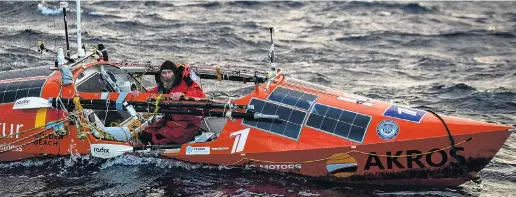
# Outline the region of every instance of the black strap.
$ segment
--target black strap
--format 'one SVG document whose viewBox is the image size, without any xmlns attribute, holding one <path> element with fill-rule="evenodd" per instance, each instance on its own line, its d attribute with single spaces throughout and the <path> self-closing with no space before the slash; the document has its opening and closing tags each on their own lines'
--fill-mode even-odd
<svg viewBox="0 0 516 197">
<path fill-rule="evenodd" d="M 456 160 L 456 162 L 460 163 L 457 156 L 456 151 L 454 139 L 445 121 L 439 115 L 434 112 L 430 110 L 426 110 L 431 113 L 435 116 L 441 121 L 445 128 L 447 132 L 451 146 L 451 151 L 450 153 L 452 157 Z"/>
</svg>

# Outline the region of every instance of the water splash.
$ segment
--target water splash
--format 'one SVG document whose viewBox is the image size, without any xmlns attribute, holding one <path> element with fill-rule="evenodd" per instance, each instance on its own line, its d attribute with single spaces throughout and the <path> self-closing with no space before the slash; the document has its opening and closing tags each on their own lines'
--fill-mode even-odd
<svg viewBox="0 0 516 197">
<path fill-rule="evenodd" d="M 52 8 L 48 7 L 45 3 L 39 3 L 38 6 L 38 10 L 40 10 L 41 14 L 47 16 L 59 15 L 63 13 L 63 10 L 59 8 Z"/>
</svg>

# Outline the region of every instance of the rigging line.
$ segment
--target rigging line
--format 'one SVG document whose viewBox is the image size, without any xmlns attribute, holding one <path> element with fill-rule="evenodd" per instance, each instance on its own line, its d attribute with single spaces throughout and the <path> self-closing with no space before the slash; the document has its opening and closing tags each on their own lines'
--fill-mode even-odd
<svg viewBox="0 0 516 197">
<path fill-rule="evenodd" d="M 56 30 L 56 26 L 55 15 L 51 15 L 53 16 L 53 20 L 54 26 L 53 25 L 54 33 L 54 38 L 55 44 L 54 42 L 54 47 L 57 47 L 57 38 L 55 37 L 57 34 Z"/>
</svg>

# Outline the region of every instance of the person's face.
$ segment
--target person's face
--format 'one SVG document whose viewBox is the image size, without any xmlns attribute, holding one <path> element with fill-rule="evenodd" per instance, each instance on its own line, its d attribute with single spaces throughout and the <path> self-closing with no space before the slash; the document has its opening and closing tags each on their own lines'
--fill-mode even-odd
<svg viewBox="0 0 516 197">
<path fill-rule="evenodd" d="M 161 73 L 161 78 L 163 82 L 168 82 L 172 81 L 173 77 L 174 79 L 174 74 L 172 70 L 166 70 L 168 69 L 164 70 Z"/>
</svg>

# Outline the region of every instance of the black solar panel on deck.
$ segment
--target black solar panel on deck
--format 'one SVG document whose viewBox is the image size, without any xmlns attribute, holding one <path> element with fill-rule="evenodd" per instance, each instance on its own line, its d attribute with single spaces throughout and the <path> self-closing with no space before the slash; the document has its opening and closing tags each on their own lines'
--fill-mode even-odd
<svg viewBox="0 0 516 197">
<path fill-rule="evenodd" d="M 308 110 L 313 103 L 317 97 L 316 95 L 309 94 L 298 91 L 285 88 L 281 87 L 277 87 L 270 95 L 268 98 L 268 100 L 274 101 L 288 105 L 297 107 L 303 109 Z"/>
<path fill-rule="evenodd" d="M 14 102 L 15 100 L 16 91 L 6 91 L 4 96 L 3 99 L 3 103 L 5 103 Z"/>
<path fill-rule="evenodd" d="M 0 91 L 3 92 L 8 88 L 6 87 L 10 84 L 8 83 L 0 83 Z"/>
<path fill-rule="evenodd" d="M 32 88 L 29 90 L 28 97 L 39 97 L 41 94 L 41 88 Z"/>
<path fill-rule="evenodd" d="M 281 121 L 263 120 L 258 121 L 254 121 L 244 120 L 242 124 L 253 127 L 267 131 L 286 137 L 293 139 L 298 139 L 302 128 L 302 123 L 306 116 L 306 112 L 269 102 L 258 99 L 253 98 L 250 103 L 250 105 L 254 105 L 256 112 L 265 114 L 270 115 L 278 115 Z"/>
<path fill-rule="evenodd" d="M 30 89 L 18 89 L 16 93 L 15 100 L 22 98 L 27 97 L 29 90 Z"/>
<path fill-rule="evenodd" d="M 44 85 L 44 84 L 46 81 L 47 80 L 36 80 L 32 82 L 31 88 L 37 88 L 35 87 L 40 88 Z"/>
<path fill-rule="evenodd" d="M 2 102 L 4 97 L 5 93 L 3 90 L 1 93 L 0 91 L 0 104 Z"/>
<path fill-rule="evenodd" d="M 16 101 L 18 99 L 26 97 L 37 97 L 41 96 L 41 93 L 42 87 L 46 81 L 45 79 L 40 79 L 40 80 L 18 81 L 17 82 L 3 83 L 0 84 L 0 102 L 3 103 L 8 103 Z"/>
<path fill-rule="evenodd" d="M 34 82 L 32 81 L 22 81 L 18 87 L 17 89 L 23 89 L 30 88 L 32 83 Z"/>
<path fill-rule="evenodd" d="M 323 131 L 348 139 L 359 142 L 362 142 L 367 130 L 371 117 L 353 112 L 340 109 L 319 104 L 315 104 L 311 111 L 308 119 L 306 123 L 307 126 Z"/>
<path fill-rule="evenodd" d="M 9 83 L 8 87 L 7 85 L 7 90 L 5 91 L 15 91 L 17 90 L 19 86 L 22 82 L 16 81 L 18 82 L 13 82 Z"/>
</svg>

